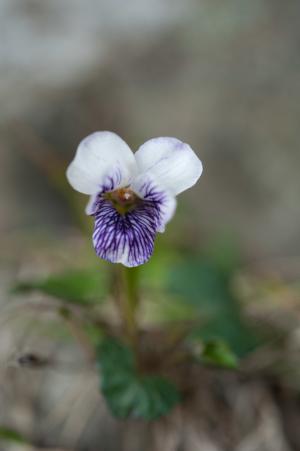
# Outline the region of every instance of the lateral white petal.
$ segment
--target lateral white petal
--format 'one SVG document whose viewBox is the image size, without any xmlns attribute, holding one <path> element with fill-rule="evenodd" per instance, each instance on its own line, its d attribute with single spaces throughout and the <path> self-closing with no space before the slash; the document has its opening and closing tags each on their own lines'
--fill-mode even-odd
<svg viewBox="0 0 300 451">
<path fill-rule="evenodd" d="M 86 137 L 78 146 L 74 159 L 69 166 L 66 173 L 68 181 L 74 189 L 82 193 L 91 195 L 100 191 L 102 186 L 107 182 L 107 178 L 109 174 L 117 172 L 120 176 L 119 184 L 115 187 L 128 185 L 137 171 L 137 167 L 134 155 L 128 145 L 117 134 L 106 131 L 101 132 L 96 132 Z"/>
<path fill-rule="evenodd" d="M 182 142 L 175 138 L 167 137 L 161 137 L 149 140 L 142 145 L 135 154 L 136 161 L 139 169 L 139 173 L 147 173 L 154 176 L 158 183 L 176 195 L 189 188 L 195 184 L 200 176 L 203 170 L 201 161 L 188 144 Z"/>
<path fill-rule="evenodd" d="M 177 202 L 173 193 L 158 184 L 156 180 L 149 174 L 141 174 L 133 180 L 131 187 L 137 195 L 152 207 L 153 211 L 152 217 L 156 219 L 156 231 L 162 233 L 165 231 L 165 226 L 173 218 L 176 208 Z"/>
<path fill-rule="evenodd" d="M 99 195 L 100 194 L 96 193 L 92 195 L 91 195 L 87 204 L 85 208 L 85 213 L 90 216 L 94 214 L 97 210 L 97 202 Z"/>
</svg>

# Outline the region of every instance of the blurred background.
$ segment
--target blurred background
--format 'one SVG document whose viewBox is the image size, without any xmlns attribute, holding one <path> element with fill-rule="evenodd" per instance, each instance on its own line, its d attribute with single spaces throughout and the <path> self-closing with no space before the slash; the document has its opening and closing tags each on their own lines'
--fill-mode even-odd
<svg viewBox="0 0 300 451">
<path fill-rule="evenodd" d="M 64 179 L 64 172 L 80 140 L 94 130 L 116 131 L 134 151 L 146 140 L 159 136 L 174 136 L 190 144 L 203 161 L 204 172 L 199 184 L 179 197 L 178 214 L 159 241 L 149 272 L 150 280 L 165 271 L 174 254 L 180 262 L 193 267 L 176 292 L 191 284 L 189 277 L 199 278 L 202 266 L 197 259 L 203 252 L 231 262 L 234 254 L 237 276 L 234 280 L 243 297 L 254 299 L 254 307 L 247 304 L 247 315 L 266 319 L 290 341 L 294 353 L 299 341 L 300 188 L 299 183 L 300 153 L 299 148 L 300 80 L 299 76 L 300 4 L 292 0 L 227 0 L 133 0 L 126 2 L 111 0 L 0 0 L 0 55 L 1 67 L 0 90 L 0 246 L 1 307 L 0 316 L 0 427 L 7 440 L 1 449 L 33 449 L 16 435 L 10 440 L 16 430 L 31 438 L 35 446 L 74 450 L 135 450 L 252 451 L 287 451 L 300 449 L 300 435 L 293 426 L 299 419 L 298 375 L 293 380 L 293 391 L 281 399 L 282 388 L 275 401 L 260 381 L 257 388 L 247 388 L 247 395 L 239 393 L 239 408 L 245 413 L 255 397 L 266 407 L 263 417 L 271 423 L 264 428 L 254 424 L 257 405 L 252 406 L 249 425 L 236 426 L 240 437 L 220 444 L 206 429 L 187 421 L 184 444 L 165 432 L 170 425 L 158 425 L 153 444 L 148 448 L 150 432 L 145 424 L 121 425 L 110 417 L 102 401 L 95 401 L 96 377 L 91 369 L 72 376 L 73 393 L 58 405 L 58 401 L 70 385 L 70 372 L 20 370 L 16 363 L 20 354 L 32 351 L 78 362 L 81 358 L 75 345 L 55 333 L 52 342 L 44 329 L 54 322 L 53 312 L 42 312 L 43 318 L 20 307 L 23 299 L 7 295 L 15 281 L 55 273 L 75 265 L 81 268 L 88 262 L 98 263 L 81 231 L 92 225 L 82 212 L 85 199 L 71 191 Z M 285 424 L 282 419 L 283 404 L 291 414 Z M 73 408 L 85 413 L 85 417 L 69 415 Z M 77 397 L 84 384 L 86 394 L 81 398 Z M 262 441 L 254 442 L 263 428 Z M 290 381 L 292 372 L 289 368 L 285 373 Z M 293 353 L 292 366 L 299 360 Z M 178 275 L 186 272 L 179 265 Z M 27 296 L 28 303 L 37 301 Z"/>
</svg>

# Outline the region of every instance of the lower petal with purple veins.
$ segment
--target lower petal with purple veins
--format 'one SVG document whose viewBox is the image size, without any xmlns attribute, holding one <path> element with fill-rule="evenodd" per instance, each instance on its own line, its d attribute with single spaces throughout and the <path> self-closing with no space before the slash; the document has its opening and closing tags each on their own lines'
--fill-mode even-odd
<svg viewBox="0 0 300 451">
<path fill-rule="evenodd" d="M 153 252 L 155 238 L 157 227 L 157 218 L 159 212 L 154 202 L 141 202 L 134 210 L 122 215 L 117 212 L 109 200 L 103 199 L 99 201 L 97 212 L 94 216 L 95 218 L 95 227 L 93 237 L 94 248 L 98 256 L 113 263 L 121 263 L 128 267 L 132 267 L 140 265 L 148 261 Z"/>
<path fill-rule="evenodd" d="M 111 192 L 106 192 L 103 189 L 103 194 L 94 199 L 92 214 L 95 219 L 95 227 L 93 237 L 93 241 L 94 247 L 98 256 L 113 263 L 121 263 L 128 267 L 132 267 L 140 265 L 148 261 L 153 252 L 155 236 L 157 232 L 163 232 L 166 223 L 170 220 L 174 213 L 176 206 L 176 200 L 169 192 L 159 187 L 152 178 L 138 176 L 133 182 L 130 188 L 121 189 Z M 131 195 L 128 206 L 125 195 Z"/>
</svg>

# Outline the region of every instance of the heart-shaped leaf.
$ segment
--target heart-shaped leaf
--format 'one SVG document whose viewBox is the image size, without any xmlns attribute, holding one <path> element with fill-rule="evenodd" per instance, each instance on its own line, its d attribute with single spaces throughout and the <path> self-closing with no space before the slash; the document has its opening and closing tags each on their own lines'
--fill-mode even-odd
<svg viewBox="0 0 300 451">
<path fill-rule="evenodd" d="M 113 414 L 117 417 L 124 418 L 143 418 L 147 420 L 154 420 L 168 413 L 180 401 L 180 396 L 175 386 L 167 379 L 158 375 L 149 375 L 139 374 L 136 367 L 134 355 L 131 349 L 115 339 L 110 338 L 106 338 L 99 347 L 98 364 L 100 370 L 101 382 L 101 389 L 106 399 L 108 405 Z"/>
</svg>

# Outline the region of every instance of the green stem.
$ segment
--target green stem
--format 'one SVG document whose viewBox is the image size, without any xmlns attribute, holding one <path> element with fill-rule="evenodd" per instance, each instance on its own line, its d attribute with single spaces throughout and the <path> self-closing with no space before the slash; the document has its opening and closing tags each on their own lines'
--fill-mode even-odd
<svg viewBox="0 0 300 451">
<path fill-rule="evenodd" d="M 118 302 L 121 313 L 123 320 L 124 330 L 127 338 L 130 343 L 135 350 L 137 347 L 138 333 L 138 329 L 136 321 L 136 310 L 138 306 L 139 299 L 138 292 L 138 268 L 128 268 L 120 265 L 118 269 L 119 269 L 119 302 Z"/>
<path fill-rule="evenodd" d="M 112 290 L 114 294 L 114 299 L 122 321 L 124 333 L 126 338 L 136 352 L 137 351 L 138 331 L 138 327 L 136 321 L 136 311 L 139 303 L 138 286 L 138 268 L 128 268 L 121 265 L 114 265 L 112 268 L 112 273 L 113 277 L 112 282 Z"/>
</svg>

